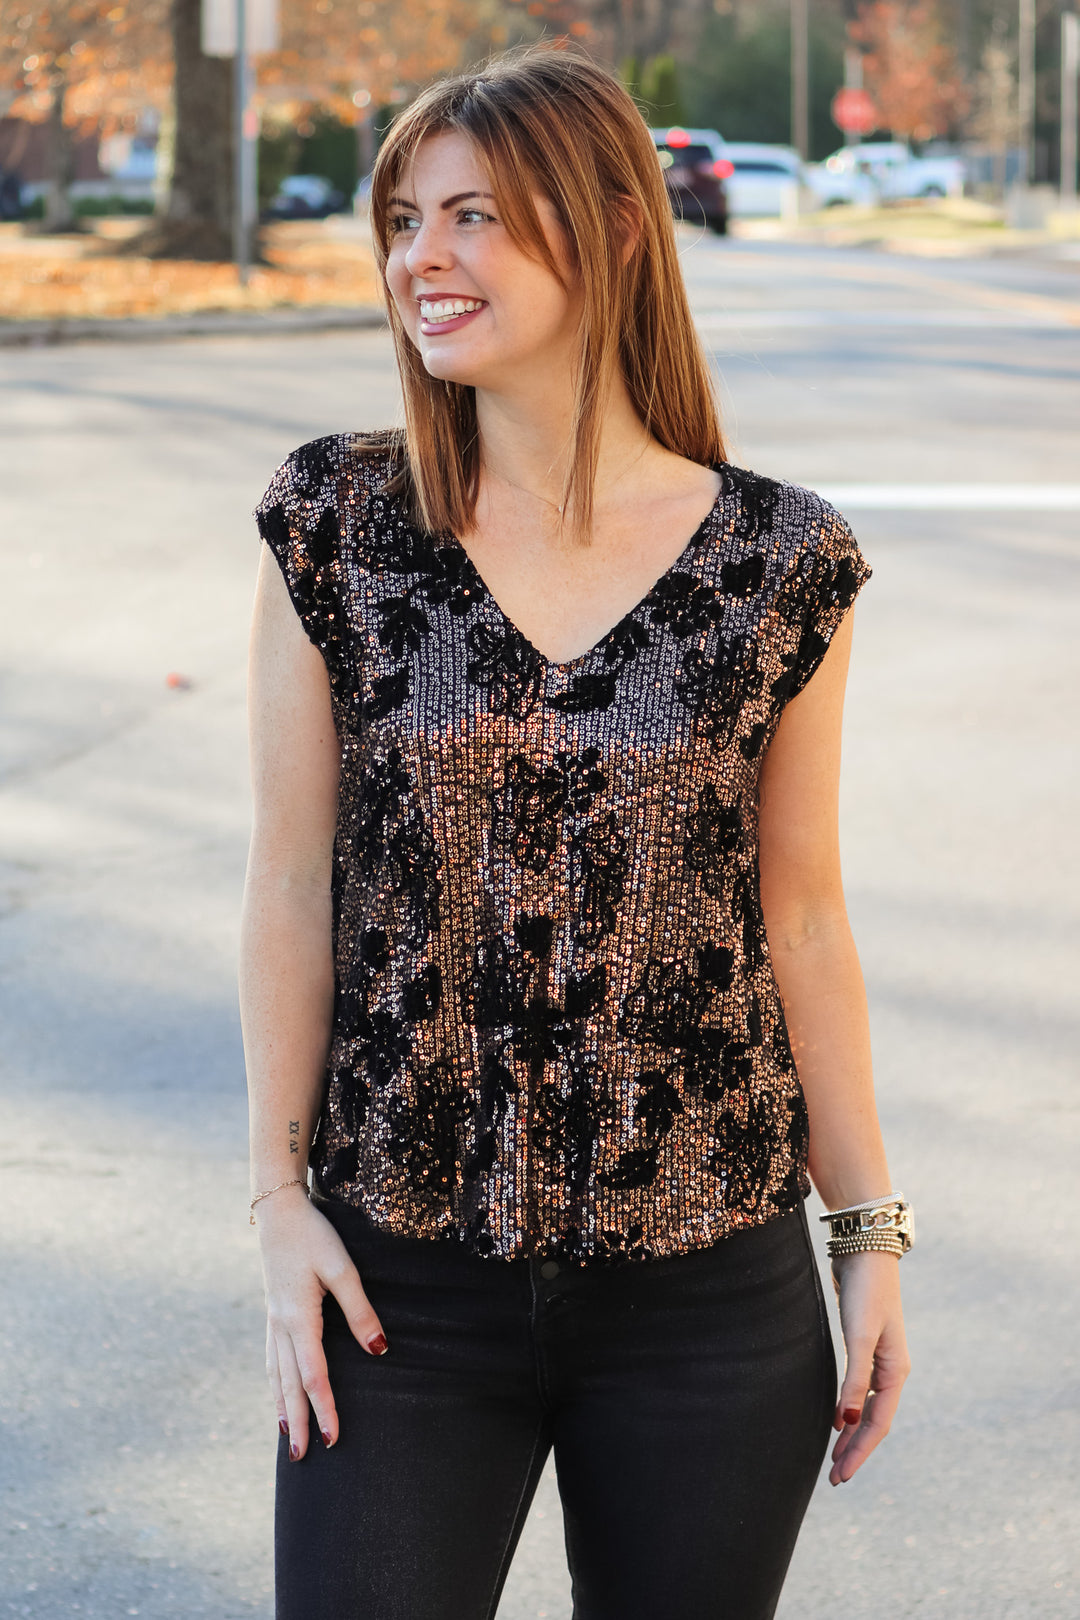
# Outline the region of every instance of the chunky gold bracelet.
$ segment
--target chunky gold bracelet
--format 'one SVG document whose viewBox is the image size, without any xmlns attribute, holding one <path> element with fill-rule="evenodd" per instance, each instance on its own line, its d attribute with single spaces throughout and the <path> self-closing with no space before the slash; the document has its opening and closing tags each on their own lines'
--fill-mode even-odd
<svg viewBox="0 0 1080 1620">
<path fill-rule="evenodd" d="M 900 1192 L 821 1214 L 818 1219 L 829 1224 L 829 1237 L 826 1247 L 830 1259 L 859 1252 L 891 1252 L 900 1257 L 912 1247 L 915 1234 L 913 1211 Z"/>
<path fill-rule="evenodd" d="M 264 1191 L 257 1193 L 251 1201 L 249 1208 L 249 1224 L 255 1226 L 254 1208 L 260 1201 L 285 1188 L 295 1185 L 308 1189 L 308 1183 L 306 1179 L 292 1178 Z"/>
</svg>

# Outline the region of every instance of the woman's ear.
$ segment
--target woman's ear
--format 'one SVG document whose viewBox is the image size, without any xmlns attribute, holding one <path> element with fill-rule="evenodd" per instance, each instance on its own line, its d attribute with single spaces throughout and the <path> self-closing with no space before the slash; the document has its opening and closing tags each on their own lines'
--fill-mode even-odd
<svg viewBox="0 0 1080 1620">
<path fill-rule="evenodd" d="M 614 202 L 621 249 L 621 260 L 624 265 L 629 261 L 636 249 L 642 233 L 644 216 L 640 204 L 632 197 L 621 195 L 615 198 Z"/>
</svg>

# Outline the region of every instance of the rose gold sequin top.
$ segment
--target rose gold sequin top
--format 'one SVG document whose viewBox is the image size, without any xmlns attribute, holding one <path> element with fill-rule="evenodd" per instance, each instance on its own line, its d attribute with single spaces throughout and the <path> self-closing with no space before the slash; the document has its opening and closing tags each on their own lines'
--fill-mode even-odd
<svg viewBox="0 0 1080 1620">
<path fill-rule="evenodd" d="M 381 1229 L 421 1237 L 456 1236 L 479 1256 L 618 1261 L 684 1252 L 792 1210 L 808 1191 L 806 1110 L 772 969 L 759 899 L 756 810 L 758 769 L 786 702 L 807 682 L 869 571 L 845 522 L 814 493 L 723 465 L 723 487 L 709 516 L 646 596 L 589 652 L 564 664 L 546 661 L 502 613 L 457 539 L 421 533 L 386 484 L 401 463 L 363 435 L 337 435 L 300 447 L 277 471 L 256 513 L 306 631 L 325 658 L 342 754 L 333 874 L 335 1005 L 324 1102 L 312 1157 L 320 1193 L 362 1207 Z"/>
</svg>

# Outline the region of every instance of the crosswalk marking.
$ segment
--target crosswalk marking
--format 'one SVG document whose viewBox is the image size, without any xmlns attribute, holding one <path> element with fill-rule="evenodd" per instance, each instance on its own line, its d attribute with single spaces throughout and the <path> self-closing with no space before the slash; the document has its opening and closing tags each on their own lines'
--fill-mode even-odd
<svg viewBox="0 0 1080 1620">
<path fill-rule="evenodd" d="M 699 311 L 695 317 L 698 330 L 704 337 L 742 331 L 795 329 L 912 328 L 1047 330 L 1059 331 L 1076 327 L 1077 321 L 1068 310 L 1031 312 L 970 308 L 944 309 L 764 309 Z"/>
<path fill-rule="evenodd" d="M 1080 483 L 982 483 L 825 483 L 812 486 L 828 501 L 842 511 L 854 508 L 888 510 L 955 510 L 1080 511 Z"/>
</svg>

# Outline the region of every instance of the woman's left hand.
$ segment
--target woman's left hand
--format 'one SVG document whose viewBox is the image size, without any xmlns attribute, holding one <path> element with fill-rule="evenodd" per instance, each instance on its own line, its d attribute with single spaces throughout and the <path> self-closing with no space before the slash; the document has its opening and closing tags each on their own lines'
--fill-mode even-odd
<svg viewBox="0 0 1080 1620">
<path fill-rule="evenodd" d="M 841 1431 L 832 1453 L 831 1485 L 848 1481 L 889 1432 L 910 1367 L 901 1308 L 898 1258 L 890 1253 L 863 1252 L 835 1259 L 832 1263 L 846 1354 L 846 1369 L 833 1427 Z"/>
</svg>

